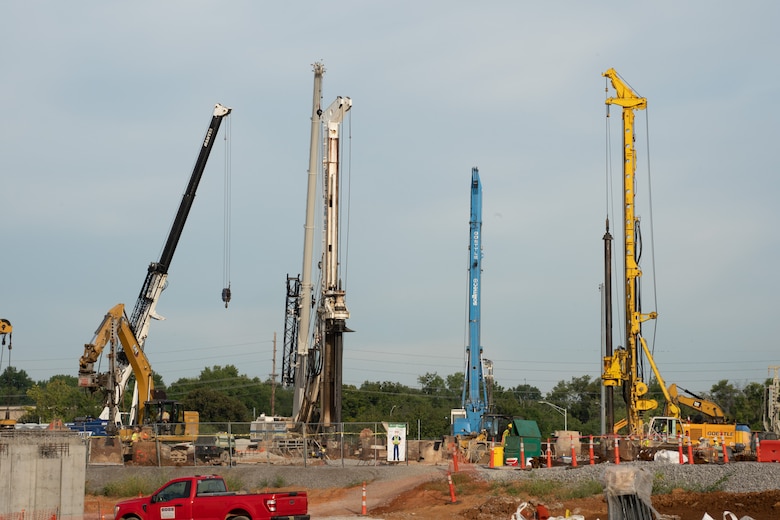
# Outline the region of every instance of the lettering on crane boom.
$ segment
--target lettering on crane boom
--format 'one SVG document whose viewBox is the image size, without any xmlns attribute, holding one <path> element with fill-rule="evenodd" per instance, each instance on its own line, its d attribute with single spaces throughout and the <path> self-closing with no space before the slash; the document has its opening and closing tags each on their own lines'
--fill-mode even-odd
<svg viewBox="0 0 780 520">
<path fill-rule="evenodd" d="M 213 129 L 211 128 L 209 128 L 207 132 L 206 136 L 204 140 L 203 147 L 204 147 L 208 146 L 208 142 L 209 143 L 213 133 Z"/>
<path fill-rule="evenodd" d="M 472 260 L 475 266 L 479 258 L 479 232 L 474 230 L 473 234 L 472 255 Z M 471 294 L 472 306 L 478 306 L 478 297 L 479 279 L 475 276 L 472 281 L 472 292 Z"/>
</svg>

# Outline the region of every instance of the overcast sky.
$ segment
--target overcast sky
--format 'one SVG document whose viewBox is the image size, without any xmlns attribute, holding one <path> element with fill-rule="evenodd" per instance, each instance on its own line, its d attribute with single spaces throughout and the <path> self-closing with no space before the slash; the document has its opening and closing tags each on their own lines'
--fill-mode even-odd
<svg viewBox="0 0 780 520">
<path fill-rule="evenodd" d="M 444 376 L 463 370 L 467 328 L 469 210 L 471 167 L 478 166 L 484 187 L 482 344 L 500 386 L 530 384 L 546 392 L 559 381 L 586 374 L 600 377 L 604 218 L 611 216 L 616 254 L 622 259 L 620 185 L 622 131 L 619 109 L 606 121 L 604 70 L 613 67 L 649 105 L 637 115 L 637 211 L 643 226 L 643 310 L 660 314 L 643 328 L 665 380 L 701 392 L 723 378 L 739 385 L 766 379 L 769 365 L 780 365 L 775 327 L 778 281 L 772 267 L 780 254 L 777 150 L 780 86 L 780 4 L 772 1 L 615 3 L 603 2 L 210 2 L 189 0 L 160 2 L 5 2 L 0 17 L 4 114 L 0 135 L 3 246 L 0 315 L 14 324 L 12 364 L 38 382 L 57 374 L 77 375 L 78 360 L 106 311 L 120 301 L 132 310 L 150 262 L 158 260 L 216 102 L 233 107 L 204 175 L 157 310 L 168 320 L 152 323 L 145 351 L 165 382 L 198 375 L 204 366 L 235 364 L 246 376 L 266 378 L 272 372 L 273 338 L 277 334 L 277 373 L 281 368 L 286 276 L 301 272 L 313 75 L 312 62 L 324 62 L 323 104 L 348 95 L 354 106 L 344 125 L 349 234 L 343 271 L 352 332 L 345 339 L 344 382 L 393 381 L 413 386 L 426 371 Z M 231 164 L 231 306 L 222 304 L 225 164 Z M 623 343 L 622 315 L 615 317 L 615 345 Z"/>
</svg>

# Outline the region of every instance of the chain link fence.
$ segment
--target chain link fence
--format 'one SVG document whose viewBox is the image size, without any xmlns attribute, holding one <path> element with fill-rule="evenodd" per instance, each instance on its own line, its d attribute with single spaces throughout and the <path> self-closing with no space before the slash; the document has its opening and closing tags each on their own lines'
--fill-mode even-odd
<svg viewBox="0 0 780 520">
<path fill-rule="evenodd" d="M 88 463 L 149 466 L 230 466 L 243 464 L 316 465 L 371 465 L 401 463 L 425 459 L 431 461 L 447 457 L 440 454 L 442 442 L 406 439 L 409 424 L 381 422 L 359 423 L 342 423 L 324 427 L 319 424 L 294 423 L 277 417 L 250 422 L 199 423 L 195 431 L 177 431 L 160 423 L 145 427 L 130 438 L 84 435 L 88 448 Z"/>
</svg>

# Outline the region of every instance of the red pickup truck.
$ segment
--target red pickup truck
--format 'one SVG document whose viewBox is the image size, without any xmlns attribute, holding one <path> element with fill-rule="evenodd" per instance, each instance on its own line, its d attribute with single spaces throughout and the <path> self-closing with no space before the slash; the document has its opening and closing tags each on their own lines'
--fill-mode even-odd
<svg viewBox="0 0 780 520">
<path fill-rule="evenodd" d="M 229 492 L 222 477 L 214 475 L 184 477 L 171 480 L 150 496 L 127 500 L 116 504 L 114 511 L 114 520 L 183 520 L 187 519 L 202 520 L 309 520 L 307 494 L 303 492 L 287 492 L 248 494 Z"/>
</svg>

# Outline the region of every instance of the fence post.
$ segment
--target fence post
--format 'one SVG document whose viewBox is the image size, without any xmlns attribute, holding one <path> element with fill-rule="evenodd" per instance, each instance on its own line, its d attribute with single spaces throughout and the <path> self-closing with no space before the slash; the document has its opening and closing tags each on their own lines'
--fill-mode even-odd
<svg viewBox="0 0 780 520">
<path fill-rule="evenodd" d="M 344 432 L 344 423 L 341 423 L 340 430 L 340 450 L 341 456 L 342 466 L 343 468 L 345 463 L 344 459 L 345 457 L 344 448 L 345 441 Z"/>
<path fill-rule="evenodd" d="M 307 424 L 308 423 L 303 422 L 302 425 L 303 447 L 303 464 L 304 468 L 307 467 L 307 459 L 308 445 L 306 436 Z"/>
<path fill-rule="evenodd" d="M 228 421 L 227 426 L 227 430 L 228 436 L 227 434 L 228 450 L 228 463 L 229 467 L 233 467 L 233 462 L 235 446 L 235 442 L 232 433 L 232 425 L 230 421 Z"/>
</svg>

